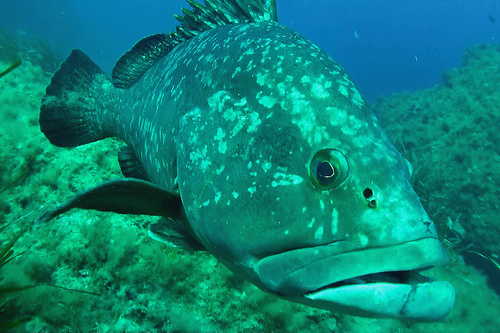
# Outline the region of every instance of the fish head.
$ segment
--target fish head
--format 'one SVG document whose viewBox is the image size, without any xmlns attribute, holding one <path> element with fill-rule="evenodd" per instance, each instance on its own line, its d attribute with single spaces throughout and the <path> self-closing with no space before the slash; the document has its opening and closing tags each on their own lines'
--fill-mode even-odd
<svg viewBox="0 0 500 333">
<path fill-rule="evenodd" d="M 185 114 L 179 125 L 178 152 L 178 180 L 181 197 L 192 228 L 203 245 L 234 272 L 244 277 L 262 289 L 290 300 L 333 311 L 372 317 L 388 317 L 427 321 L 440 320 L 450 312 L 454 303 L 454 289 L 446 282 L 432 281 L 417 273 L 422 270 L 447 264 L 448 258 L 439 240 L 433 223 L 426 213 L 412 187 L 407 163 L 388 140 L 377 120 L 342 67 L 312 43 L 289 29 L 271 24 L 267 32 L 273 36 L 261 50 L 256 46 L 234 66 L 226 66 L 218 76 L 230 78 L 203 102 Z M 246 62 L 260 65 L 238 70 Z M 245 48 L 239 43 L 239 54 L 245 54 Z"/>
</svg>

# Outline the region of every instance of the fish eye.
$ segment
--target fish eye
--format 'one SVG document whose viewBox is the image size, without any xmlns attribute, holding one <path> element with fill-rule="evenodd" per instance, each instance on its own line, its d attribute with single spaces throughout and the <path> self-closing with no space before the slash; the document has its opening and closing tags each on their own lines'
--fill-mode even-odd
<svg viewBox="0 0 500 333">
<path fill-rule="evenodd" d="M 343 182 L 347 178 L 348 172 L 348 165 L 346 157 L 339 151 L 334 149 L 323 149 L 316 153 L 311 161 L 309 168 L 309 176 L 314 186 L 322 190 L 330 190 L 335 188 Z"/>
</svg>

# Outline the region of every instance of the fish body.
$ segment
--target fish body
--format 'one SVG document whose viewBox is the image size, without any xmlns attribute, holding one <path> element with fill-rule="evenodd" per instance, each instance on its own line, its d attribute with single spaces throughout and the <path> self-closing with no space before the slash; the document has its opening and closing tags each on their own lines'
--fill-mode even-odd
<svg viewBox="0 0 500 333">
<path fill-rule="evenodd" d="M 41 218 L 46 221 L 74 207 L 115 211 L 121 213 L 160 215 L 163 219 L 151 227 L 151 235 L 174 245 L 192 249 L 206 249 L 233 271 L 264 290 L 289 300 L 333 311 L 372 317 L 388 317 L 428 321 L 441 320 L 452 310 L 455 296 L 453 287 L 448 282 L 432 281 L 416 271 L 446 264 L 448 259 L 435 230 L 412 187 L 407 163 L 391 144 L 350 78 L 340 65 L 313 43 L 296 32 L 277 23 L 274 2 L 260 0 L 207 1 L 206 6 L 190 1 L 194 10 L 179 18 L 183 24 L 175 34 L 150 36 L 141 41 L 122 57 L 113 72 L 113 84 L 82 51 L 74 51 L 55 74 L 42 103 L 40 118 L 41 129 L 52 143 L 61 146 L 75 146 L 110 136 L 122 138 L 128 146 L 119 157 L 125 179 L 106 184 L 78 195 Z"/>
</svg>

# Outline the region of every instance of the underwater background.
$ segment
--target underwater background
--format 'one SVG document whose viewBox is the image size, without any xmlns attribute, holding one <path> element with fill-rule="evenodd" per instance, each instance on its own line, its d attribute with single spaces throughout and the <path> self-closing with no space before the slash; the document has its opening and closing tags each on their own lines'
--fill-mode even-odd
<svg viewBox="0 0 500 333">
<path fill-rule="evenodd" d="M 52 146 L 40 131 L 38 121 L 40 102 L 52 74 L 73 47 L 82 49 L 109 74 L 119 56 L 141 38 L 153 33 L 172 31 L 177 23 L 173 16 L 189 5 L 182 0 L 156 1 L 24 1 L 2 0 L 0 14 L 0 73 L 16 63 L 0 80 L 0 332 L 10 328 L 14 332 L 148 332 L 249 331 L 269 332 L 500 332 L 500 202 L 500 0 L 389 1 L 277 0 L 279 21 L 310 38 L 344 66 L 376 113 L 393 143 L 414 166 L 414 186 L 437 229 L 450 258 L 448 266 L 425 273 L 452 283 L 458 293 L 455 308 L 441 323 L 411 323 L 387 319 L 366 319 L 328 312 L 284 301 L 265 293 L 234 275 L 208 253 L 189 253 L 152 240 L 147 233 L 147 226 L 157 218 L 77 210 L 72 211 L 46 225 L 36 225 L 37 218 L 75 193 L 110 179 L 122 177 L 116 156 L 122 141 L 110 139 L 68 150 Z"/>
</svg>

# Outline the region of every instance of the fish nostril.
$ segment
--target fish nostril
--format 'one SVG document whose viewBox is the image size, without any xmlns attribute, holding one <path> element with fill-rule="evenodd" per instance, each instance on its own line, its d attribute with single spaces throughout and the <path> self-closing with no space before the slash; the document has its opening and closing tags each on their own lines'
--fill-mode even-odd
<svg viewBox="0 0 500 333">
<path fill-rule="evenodd" d="M 375 198 L 374 199 L 374 194 L 372 190 L 369 188 L 367 188 L 363 190 L 363 195 L 365 198 L 367 202 L 368 207 L 373 208 L 374 208 L 377 206 L 377 202 Z"/>
<path fill-rule="evenodd" d="M 363 196 L 368 200 L 369 199 L 373 196 L 373 192 L 370 188 L 366 188 L 363 192 Z"/>
<path fill-rule="evenodd" d="M 373 208 L 375 208 L 377 205 L 377 203 L 375 199 L 371 199 L 373 200 L 368 200 L 368 207 Z"/>
</svg>

